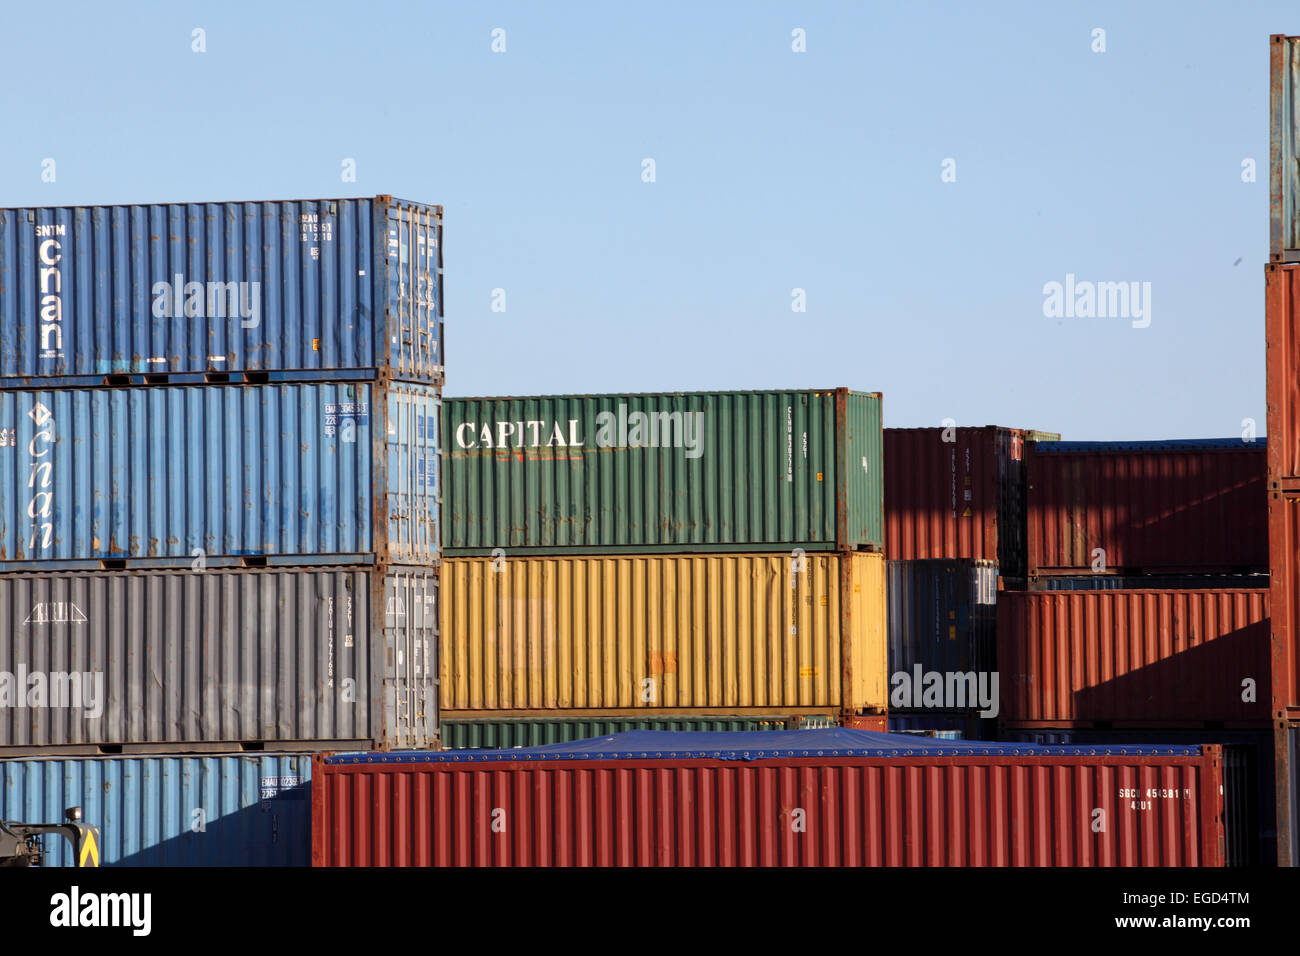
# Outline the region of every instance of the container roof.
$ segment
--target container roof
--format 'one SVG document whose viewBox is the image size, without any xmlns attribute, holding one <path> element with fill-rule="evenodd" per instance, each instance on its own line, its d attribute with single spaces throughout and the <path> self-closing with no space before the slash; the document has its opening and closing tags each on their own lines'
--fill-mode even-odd
<svg viewBox="0 0 1300 956">
<path fill-rule="evenodd" d="M 1043 745 L 1024 743 L 997 743 L 940 739 L 840 728 L 809 730 L 742 732 L 693 732 L 636 730 L 601 737 L 537 747 L 496 750 L 420 751 L 334 754 L 325 758 L 328 764 L 514 762 L 531 761 L 710 758 L 725 760 L 836 757 L 1127 755 L 1200 755 L 1201 745 Z"/>
</svg>

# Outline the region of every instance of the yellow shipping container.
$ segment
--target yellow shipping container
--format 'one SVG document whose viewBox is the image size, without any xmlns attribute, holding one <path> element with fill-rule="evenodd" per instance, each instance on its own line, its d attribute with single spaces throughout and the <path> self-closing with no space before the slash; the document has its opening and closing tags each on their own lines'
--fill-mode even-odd
<svg viewBox="0 0 1300 956">
<path fill-rule="evenodd" d="M 442 714 L 497 712 L 655 712 L 728 713 L 885 712 L 887 701 L 885 562 L 879 553 L 850 554 L 650 554 L 499 558 L 444 558 L 441 579 L 440 698 Z"/>
</svg>

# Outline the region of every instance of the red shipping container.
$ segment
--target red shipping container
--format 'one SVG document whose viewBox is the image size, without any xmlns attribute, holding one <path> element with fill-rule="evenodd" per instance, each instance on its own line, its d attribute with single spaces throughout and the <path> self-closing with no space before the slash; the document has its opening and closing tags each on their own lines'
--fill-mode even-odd
<svg viewBox="0 0 1300 956">
<path fill-rule="evenodd" d="M 1300 644 L 1295 623 L 1300 600 L 1300 495 L 1272 493 L 1269 502 L 1271 568 L 1270 579 L 1271 606 L 1274 610 L 1271 621 L 1272 637 L 1272 714 L 1275 720 L 1298 721 L 1300 717 Z"/>
<path fill-rule="evenodd" d="M 312 779 L 312 859 L 315 866 L 570 866 L 908 865 L 913 866 L 1222 866 L 1225 858 L 1222 752 L 1218 746 L 1105 748 L 961 743 L 838 729 L 754 734 L 691 734 L 645 731 L 531 750 L 355 755 L 315 758 Z M 697 747 L 684 738 L 738 738 L 732 745 Z"/>
<path fill-rule="evenodd" d="M 1266 265 L 1266 383 L 1269 490 L 1300 491 L 1300 310 L 1300 265 L 1275 265 Z"/>
<path fill-rule="evenodd" d="M 1030 576 L 1091 573 L 1134 574 L 1159 573 L 1259 573 L 1268 569 L 1265 440 L 1224 439 L 1146 442 L 1068 442 L 1030 443 L 1027 454 L 1028 563 Z"/>
<path fill-rule="evenodd" d="M 884 457 L 885 555 L 891 559 L 906 560 L 959 558 L 998 561 L 1001 577 L 1017 579 L 1025 577 L 1024 449 L 1027 440 L 1059 438 L 1048 433 L 993 426 L 962 428 L 884 428 Z"/>
<path fill-rule="evenodd" d="M 1271 675 L 1268 589 L 1228 590 L 1122 590 L 1022 592 L 1001 594 L 998 607 L 999 724 L 1014 728 L 1111 726 L 1186 727 L 1214 722 L 1233 727 L 1270 727 Z"/>
</svg>

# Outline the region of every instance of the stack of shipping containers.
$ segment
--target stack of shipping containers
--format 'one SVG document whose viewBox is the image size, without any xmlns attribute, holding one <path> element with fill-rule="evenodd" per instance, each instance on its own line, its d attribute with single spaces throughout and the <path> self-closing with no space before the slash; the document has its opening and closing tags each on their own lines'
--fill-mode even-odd
<svg viewBox="0 0 1300 956">
<path fill-rule="evenodd" d="M 1300 596 L 1300 112 L 1300 37 L 1272 36 L 1271 45 L 1270 261 L 1266 268 L 1266 332 L 1268 463 L 1268 511 L 1272 609 L 1272 698 L 1270 707 L 1277 774 L 1276 797 L 1279 865 L 1300 866 L 1300 619 L 1296 619 Z"/>
<path fill-rule="evenodd" d="M 440 656 L 440 706 L 445 747 L 473 748 L 544 744 L 627 730 L 772 730 L 845 723 L 884 730 L 886 674 L 880 395 L 833 390 L 446 399 L 443 422 L 443 610 Z"/>
<path fill-rule="evenodd" d="M 997 631 L 1002 706 L 999 721 L 1003 738 L 1052 743 L 1154 744 L 1225 743 L 1225 767 L 1248 781 L 1247 803 L 1232 815 L 1239 862 L 1270 858 L 1273 853 L 1269 609 L 1265 487 L 1266 443 L 1248 432 L 1242 438 L 1191 441 L 1030 443 L 1027 455 L 1027 591 L 1000 594 Z"/>
<path fill-rule="evenodd" d="M 438 421 L 442 380 L 441 208 L 383 197 L 377 199 L 0 209 L 0 819 L 51 822 L 73 804 L 102 829 L 104 863 L 304 863 L 309 751 L 437 747 L 436 666 L 440 542 Z"/>
<path fill-rule="evenodd" d="M 888 560 L 890 729 L 907 732 L 986 739 L 995 736 L 997 711 L 996 606 L 1000 589 L 1024 589 L 1026 577 L 1024 452 L 1028 442 L 1058 440 L 1057 434 L 995 426 L 937 428 L 885 428 L 885 549 Z"/>
</svg>

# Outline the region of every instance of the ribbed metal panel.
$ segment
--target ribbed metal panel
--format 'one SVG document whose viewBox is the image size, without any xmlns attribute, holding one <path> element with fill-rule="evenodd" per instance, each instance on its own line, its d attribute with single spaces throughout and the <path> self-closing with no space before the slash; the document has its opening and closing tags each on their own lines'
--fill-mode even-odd
<svg viewBox="0 0 1300 956">
<path fill-rule="evenodd" d="M 0 209 L 0 385 L 100 384 L 106 376 L 126 376 L 128 382 L 204 380 L 204 375 L 257 376 L 289 381 L 328 377 L 374 377 L 381 372 L 434 384 L 442 380 L 441 207 L 383 198 L 359 199 Z"/>
<path fill-rule="evenodd" d="M 386 386 L 362 383 L 200 387 L 78 389 L 0 392 L 0 568 L 100 567 L 103 560 L 128 562 L 128 566 L 190 566 L 200 550 L 207 564 L 272 563 L 422 563 L 437 560 L 439 535 L 438 394 L 432 386 L 396 383 Z"/>
<path fill-rule="evenodd" d="M 1272 647 L 1271 669 L 1273 698 L 1270 710 L 1275 720 L 1300 720 L 1300 628 L 1296 627 L 1300 619 L 1300 494 L 1274 492 L 1269 494 L 1269 546 L 1271 554 L 1270 599 L 1274 612 L 1271 619 Z"/>
<path fill-rule="evenodd" d="M 694 715 L 712 709 L 884 711 L 886 705 L 884 563 L 880 555 L 864 552 L 852 556 L 760 554 L 593 556 L 566 558 L 447 558 L 442 566 L 443 616 L 439 667 L 441 711 L 679 711 Z"/>
<path fill-rule="evenodd" d="M 1084 726 L 1114 722 L 1167 728 L 1221 722 L 1237 726 L 1268 726 L 1271 684 L 1268 590 L 1225 591 L 1099 591 L 1001 592 L 998 608 L 998 660 L 1001 677 L 1001 722 L 1008 726 Z"/>
<path fill-rule="evenodd" d="M 311 759 L 304 755 L 257 756 L 133 757 L 0 760 L 0 818 L 30 823 L 62 822 L 65 807 L 81 806 L 84 820 L 100 829 L 100 863 L 104 866 L 302 866 L 309 863 Z M 72 866 L 70 844 L 58 835 L 42 836 L 47 866 Z"/>
<path fill-rule="evenodd" d="M 1271 264 L 1265 268 L 1266 368 L 1268 473 L 1270 490 L 1300 490 L 1300 265 L 1290 266 Z"/>
<path fill-rule="evenodd" d="M 504 547 L 514 554 L 563 550 L 597 552 L 743 550 L 860 548 L 880 551 L 883 539 L 880 395 L 841 390 L 446 399 L 443 432 L 445 447 L 444 544 L 449 553 L 485 553 Z"/>
<path fill-rule="evenodd" d="M 1173 442 L 1106 443 L 1032 443 L 1026 456 L 1028 472 L 1028 561 L 1030 575 L 1107 573 L 1258 573 L 1268 569 L 1266 474 L 1266 442 L 1261 438 L 1249 443 L 1240 439 Z"/>
<path fill-rule="evenodd" d="M 1300 38 L 1275 35 L 1271 37 L 1270 99 L 1271 125 L 1270 196 L 1270 250 L 1273 261 L 1300 262 Z"/>
<path fill-rule="evenodd" d="M 991 674 L 996 671 L 996 630 L 997 568 L 992 561 L 933 560 L 929 561 L 891 561 L 887 561 L 889 668 L 891 676 L 902 672 L 911 680 L 915 667 L 923 672 Z M 890 711 L 914 709 L 908 704 L 892 698 Z"/>
<path fill-rule="evenodd" d="M 684 716 L 653 719 L 611 718 L 569 719 L 564 718 L 455 720 L 443 721 L 440 727 L 442 749 L 496 749 L 537 746 L 581 740 L 634 730 L 725 732 L 745 732 L 799 729 L 803 723 L 802 718 L 778 716 L 768 717 L 699 717 Z M 827 726 L 827 720 L 811 720 L 812 725 Z"/>
<path fill-rule="evenodd" d="M 699 758 L 456 763 L 317 764 L 312 778 L 313 866 L 768 866 L 1223 866 L 1223 767 L 1218 748 L 1206 748 L 1199 755 L 923 756 L 732 760 Z M 1165 793 L 1154 801 L 1126 800 L 1124 791 Z M 1108 826 L 1095 827 L 1096 808 L 1104 809 Z"/>
<path fill-rule="evenodd" d="M 1058 439 L 1060 435 L 992 426 L 968 428 L 894 428 L 884 429 L 886 556 L 903 560 L 953 558 L 997 561 L 1004 577 L 1025 577 L 1025 487 L 1024 448 L 1029 436 L 1046 441 Z"/>
<path fill-rule="evenodd" d="M 0 576 L 0 752 L 55 747 L 139 746 L 148 748 L 254 744 L 278 749 L 428 747 L 436 744 L 435 654 L 437 649 L 437 577 L 431 570 L 345 570 L 103 572 Z"/>
<path fill-rule="evenodd" d="M 1268 588 L 1270 581 L 1269 574 L 1252 574 L 1230 575 L 1223 574 L 1155 575 L 1118 575 L 1097 573 L 1084 575 L 1048 575 L 1033 579 L 1029 590 L 1050 591 L 1076 590 L 1083 591 L 1099 590 L 1168 589 L 1212 590 Z"/>
</svg>

